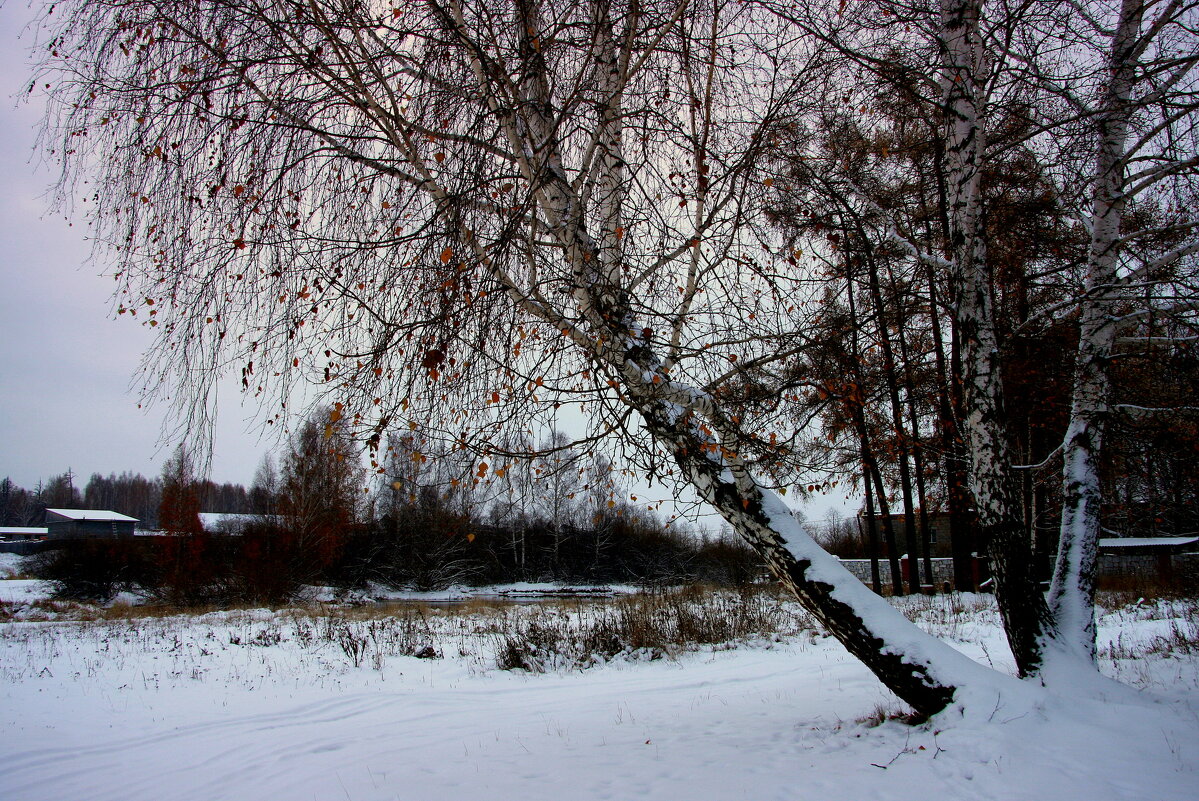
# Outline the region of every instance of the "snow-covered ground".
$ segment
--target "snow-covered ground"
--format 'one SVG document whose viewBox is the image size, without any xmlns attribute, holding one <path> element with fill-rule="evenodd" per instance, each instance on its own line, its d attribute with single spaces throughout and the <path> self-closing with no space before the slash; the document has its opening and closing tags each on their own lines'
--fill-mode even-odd
<svg viewBox="0 0 1199 801">
<path fill-rule="evenodd" d="M 0 604 L 31 604 L 47 597 L 47 589 L 44 582 L 31 579 L 20 579 L 18 580 L 0 580 Z"/>
<path fill-rule="evenodd" d="M 8 579 L 20 572 L 24 561 L 24 557 L 11 553 L 0 553 L 0 580 Z"/>
<path fill-rule="evenodd" d="M 1183 644 L 1197 632 L 1194 605 L 1153 603 L 1103 614 L 1104 670 L 1136 688 L 1096 680 L 1053 696 L 1035 687 L 999 685 L 992 704 L 944 713 L 919 727 L 885 719 L 903 707 L 833 641 L 808 630 L 727 647 L 709 646 L 650 661 L 636 651 L 594 667 L 531 674 L 495 668 L 499 631 L 532 614 L 574 620 L 587 606 L 409 613 L 400 621 L 263 610 L 99 621 L 11 621 L 0 625 L 0 800 L 350 799 L 356 801 L 599 799 L 712 800 L 969 799 L 1187 799 L 1199 798 L 1199 656 Z M 910 600 L 910 614 L 978 660 L 1010 671 L 1010 659 L 988 597 Z M 404 657 L 427 644 L 434 644 L 439 658 Z"/>
</svg>

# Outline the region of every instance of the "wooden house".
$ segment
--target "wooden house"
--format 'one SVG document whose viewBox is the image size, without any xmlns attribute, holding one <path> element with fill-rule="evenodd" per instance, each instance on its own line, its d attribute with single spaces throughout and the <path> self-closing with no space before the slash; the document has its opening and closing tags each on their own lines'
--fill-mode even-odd
<svg viewBox="0 0 1199 801">
<path fill-rule="evenodd" d="M 133 536 L 138 519 L 122 514 L 106 510 L 74 509 L 48 509 L 46 511 L 46 528 L 51 539 L 66 539 Z"/>
</svg>

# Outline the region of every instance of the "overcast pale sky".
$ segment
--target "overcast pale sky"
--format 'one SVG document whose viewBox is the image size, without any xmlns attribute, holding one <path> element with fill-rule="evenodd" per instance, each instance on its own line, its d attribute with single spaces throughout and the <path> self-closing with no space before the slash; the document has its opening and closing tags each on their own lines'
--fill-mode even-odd
<svg viewBox="0 0 1199 801">
<path fill-rule="evenodd" d="M 72 226 L 60 215 L 50 214 L 45 190 L 55 175 L 48 165 L 37 165 L 32 148 L 41 109 L 34 103 L 21 102 L 29 75 L 27 56 L 34 37 L 23 29 L 33 14 L 23 2 L 0 4 L 0 339 L 0 475 L 30 489 L 40 480 L 73 469 L 81 487 L 93 472 L 108 473 L 129 470 L 155 476 L 174 443 L 158 447 L 165 409 L 139 410 L 137 391 L 130 391 L 140 355 L 150 341 L 149 331 L 132 319 L 109 319 L 112 279 L 100 276 L 106 265 L 87 262 L 90 250 L 81 221 Z M 246 428 L 246 412 L 235 395 L 219 409 L 212 473 L 214 480 L 250 483 L 260 455 L 272 444 Z"/>
</svg>

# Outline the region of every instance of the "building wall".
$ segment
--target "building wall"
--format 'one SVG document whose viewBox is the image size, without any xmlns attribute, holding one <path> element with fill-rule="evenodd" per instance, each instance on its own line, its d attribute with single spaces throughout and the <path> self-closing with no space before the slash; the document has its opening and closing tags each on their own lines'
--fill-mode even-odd
<svg viewBox="0 0 1199 801">
<path fill-rule="evenodd" d="M 1147 580 L 1166 579 L 1185 580 L 1199 585 L 1199 553 L 1157 554 L 1141 554 L 1131 555 L 1101 553 L 1097 570 L 1098 578 L 1131 578 Z"/>
<path fill-rule="evenodd" d="M 48 541 L 40 540 L 11 540 L 0 542 L 0 553 L 12 553 L 24 556 L 38 553 L 51 547 Z"/>
<path fill-rule="evenodd" d="M 953 578 L 953 560 L 949 558 L 935 558 L 931 560 L 934 582 L 939 589 L 947 582 L 952 584 Z M 856 577 L 864 583 L 869 584 L 871 579 L 870 559 L 841 559 L 841 564 L 845 567 Z M 886 559 L 881 559 L 880 564 L 880 571 L 884 586 L 890 586 L 890 567 Z M 923 577 L 924 560 L 920 560 L 920 569 Z"/>
<path fill-rule="evenodd" d="M 79 520 L 48 520 L 46 525 L 50 537 L 58 539 L 67 538 L 98 538 L 128 536 L 133 536 L 135 521 Z"/>
<path fill-rule="evenodd" d="M 929 515 L 930 552 L 935 557 L 947 557 L 951 555 L 949 516 L 943 513 L 933 513 Z M 907 529 L 904 515 L 896 514 L 891 516 L 898 549 L 901 555 L 907 552 L 906 535 Z M 887 556 L 885 536 L 885 525 L 881 516 L 877 516 L 874 521 L 880 545 L 880 553 L 883 557 Z M 864 516 L 860 522 L 863 531 L 866 523 Z M 916 529 L 919 540 L 919 520 L 917 516 Z"/>
</svg>

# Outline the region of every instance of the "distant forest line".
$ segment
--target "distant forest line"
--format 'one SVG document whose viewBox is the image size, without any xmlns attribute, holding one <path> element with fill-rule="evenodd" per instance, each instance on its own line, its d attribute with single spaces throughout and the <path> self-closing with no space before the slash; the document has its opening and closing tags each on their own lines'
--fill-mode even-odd
<svg viewBox="0 0 1199 801">
<path fill-rule="evenodd" d="M 624 479 L 605 457 L 587 452 L 552 434 L 530 451 L 537 456 L 495 462 L 485 468 L 462 453 L 421 453 L 413 436 L 393 434 L 370 470 L 357 456 L 340 425 L 328 425 L 328 410 L 318 410 L 299 428 L 278 457 L 264 456 L 250 487 L 198 478 L 190 454 L 180 446 L 155 479 L 132 473 L 92 476 L 81 490 L 69 471 L 27 490 L 6 479 L 0 484 L 0 511 L 4 525 L 40 525 L 46 508 L 103 508 L 136 517 L 142 530 L 156 530 L 166 536 L 76 541 L 39 556 L 34 573 L 57 583 L 61 596 L 104 600 L 123 589 L 181 604 L 287 600 L 306 584 L 361 589 L 373 584 L 431 590 L 457 584 L 546 581 L 663 583 L 686 581 L 739 584 L 764 576 L 761 560 L 729 533 L 701 534 L 678 522 L 667 525 L 629 493 Z M 200 525 L 199 512 L 255 515 L 212 532 Z"/>
</svg>

